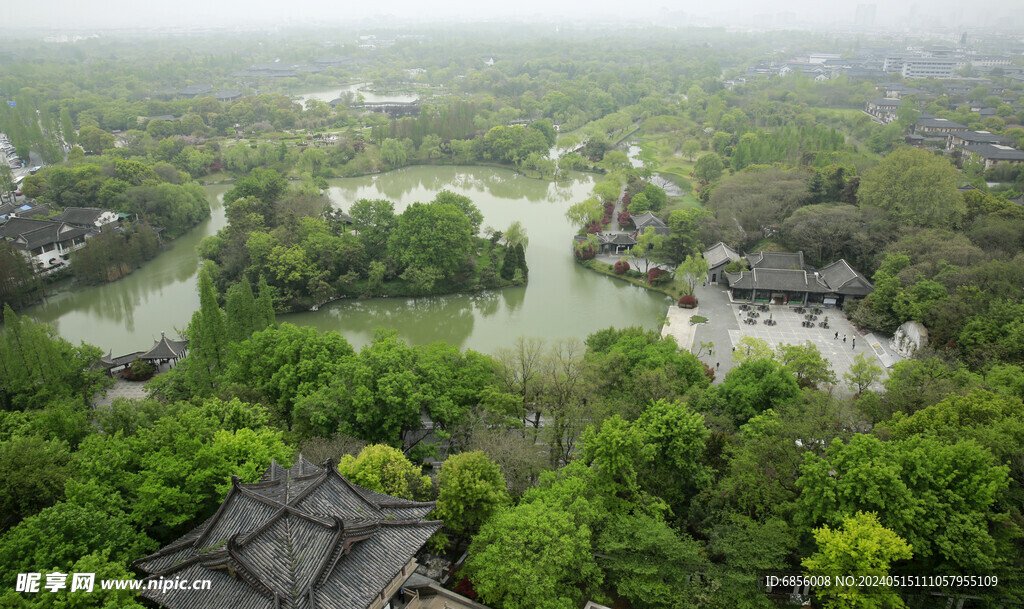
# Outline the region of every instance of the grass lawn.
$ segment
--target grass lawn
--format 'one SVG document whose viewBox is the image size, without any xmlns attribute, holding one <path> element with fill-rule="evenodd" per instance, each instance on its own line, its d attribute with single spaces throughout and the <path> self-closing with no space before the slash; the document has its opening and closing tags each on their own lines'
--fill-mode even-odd
<svg viewBox="0 0 1024 609">
<path fill-rule="evenodd" d="M 765 238 L 754 245 L 750 250 L 752 252 L 759 252 L 763 251 L 768 252 L 790 252 L 791 250 L 783 245 L 777 240 L 774 238 Z"/>
<path fill-rule="evenodd" d="M 595 260 L 589 260 L 581 263 L 584 266 L 599 273 L 624 281 L 628 282 L 652 291 L 660 292 L 669 296 L 677 301 L 682 295 L 684 291 L 683 285 L 679 280 L 674 277 L 671 280 L 655 285 L 650 284 L 646 278 L 646 274 L 641 273 L 639 277 L 631 274 L 620 275 L 615 273 L 612 265 Z"/>
</svg>

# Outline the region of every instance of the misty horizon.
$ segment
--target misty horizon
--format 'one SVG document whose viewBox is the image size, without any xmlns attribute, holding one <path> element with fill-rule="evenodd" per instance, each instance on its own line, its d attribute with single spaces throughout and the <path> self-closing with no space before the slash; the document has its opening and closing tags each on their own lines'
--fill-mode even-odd
<svg viewBox="0 0 1024 609">
<path fill-rule="evenodd" d="M 851 1 L 830 5 L 826 11 L 815 0 L 783 0 L 767 4 L 741 0 L 722 0 L 711 5 L 694 2 L 667 3 L 663 0 L 641 0 L 627 4 L 598 0 L 586 3 L 579 0 L 523 0 L 509 5 L 486 5 L 468 0 L 448 0 L 428 6 L 408 0 L 382 0 L 365 4 L 341 4 L 320 0 L 311 0 L 298 4 L 261 0 L 239 4 L 190 0 L 141 8 L 139 4 L 128 0 L 72 2 L 68 0 L 42 0 L 31 5 L 11 4 L 0 8 L 0 21 L 6 31 L 23 29 L 106 30 L 245 29 L 255 27 L 399 27 L 504 20 L 566 26 L 613 21 L 634 24 L 735 27 L 758 29 L 808 29 L 916 32 L 968 29 L 984 27 L 1024 37 L 1024 3 L 1007 0 L 987 4 L 983 10 L 949 0 L 896 0 L 888 2 Z"/>
</svg>

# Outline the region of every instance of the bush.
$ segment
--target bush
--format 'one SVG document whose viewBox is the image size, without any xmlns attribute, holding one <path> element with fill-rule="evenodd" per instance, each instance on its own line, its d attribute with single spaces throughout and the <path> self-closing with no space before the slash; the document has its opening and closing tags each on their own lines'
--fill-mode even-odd
<svg viewBox="0 0 1024 609">
<path fill-rule="evenodd" d="M 633 227 L 633 222 L 629 212 L 625 211 L 619 213 L 617 220 L 620 227 L 624 228 L 628 228 Z"/>
<path fill-rule="evenodd" d="M 130 364 L 129 368 L 124 371 L 123 376 L 126 380 L 141 381 L 149 379 L 155 374 L 156 369 L 148 360 L 136 359 Z"/>
<path fill-rule="evenodd" d="M 648 271 L 648 282 L 653 285 L 653 284 L 660 283 L 667 280 L 670 276 L 668 272 L 662 269 L 656 267 L 652 268 Z"/>
<path fill-rule="evenodd" d="M 709 321 L 707 317 L 702 316 L 698 315 L 694 315 L 690 317 L 689 322 L 691 325 L 705 323 Z"/>
<path fill-rule="evenodd" d="M 574 249 L 575 254 L 578 259 L 582 260 L 589 260 L 594 258 L 596 254 L 596 248 L 588 244 Z"/>
<path fill-rule="evenodd" d="M 629 271 L 630 267 L 629 263 L 624 260 L 620 260 L 615 263 L 613 269 L 616 275 L 622 275 Z"/>
<path fill-rule="evenodd" d="M 697 298 L 693 295 L 684 295 L 680 297 L 678 302 L 678 306 L 685 308 L 695 308 L 697 305 Z"/>
</svg>

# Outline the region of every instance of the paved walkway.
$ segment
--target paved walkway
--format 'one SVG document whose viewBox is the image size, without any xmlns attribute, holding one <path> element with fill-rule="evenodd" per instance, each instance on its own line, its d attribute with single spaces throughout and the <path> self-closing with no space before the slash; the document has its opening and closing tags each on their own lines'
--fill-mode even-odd
<svg viewBox="0 0 1024 609">
<path fill-rule="evenodd" d="M 93 399 L 93 409 L 110 406 L 114 400 L 120 398 L 138 400 L 149 398 L 147 392 L 145 391 L 146 381 L 129 381 L 122 378 L 119 371 L 114 372 L 115 382 L 114 386 L 108 389 L 103 393 L 97 394 Z M 173 364 L 165 362 L 158 366 L 157 374 L 166 372 L 172 368 Z"/>
<path fill-rule="evenodd" d="M 693 327 L 696 331 L 690 342 L 692 352 L 697 353 L 702 343 L 714 343 L 713 353 L 702 352 L 699 356 L 703 362 L 716 369 L 716 383 L 720 383 L 733 365 L 731 359 L 732 349 L 744 335 L 763 339 L 774 349 L 783 344 L 802 344 L 808 340 L 818 348 L 837 376 L 839 389 L 846 391 L 843 376 L 852 364 L 856 355 L 863 353 L 874 355 L 884 369 L 903 359 L 889 348 L 886 340 L 875 335 L 861 335 L 849 322 L 842 311 L 835 309 L 825 309 L 815 324 L 828 317 L 829 328 L 805 328 L 801 324 L 804 320 L 803 314 L 796 313 L 787 305 L 770 305 L 769 313 L 760 313 L 756 324 L 742 323 L 747 314 L 739 309 L 739 303 L 730 303 L 727 287 L 710 285 L 698 287 L 696 291 L 702 315 L 710 319 L 710 323 Z M 767 326 L 762 322 L 770 315 L 777 325 Z"/>
<path fill-rule="evenodd" d="M 127 381 L 119 377 L 115 381 L 114 386 L 106 390 L 105 395 L 98 395 L 94 400 L 93 405 L 96 409 L 110 406 L 114 400 L 120 398 L 136 400 L 146 399 L 148 396 L 144 389 L 146 382 Z"/>
<path fill-rule="evenodd" d="M 720 383 L 733 365 L 731 361 L 732 332 L 739 330 L 739 323 L 733 314 L 727 289 L 716 285 L 697 286 L 695 290 L 702 316 L 709 317 L 709 323 L 697 326 L 692 351 L 696 353 L 702 343 L 713 343 L 712 353 L 701 352 L 698 357 L 707 365 L 716 369 L 715 384 Z"/>
<path fill-rule="evenodd" d="M 692 309 L 683 308 L 672 304 L 669 308 L 666 318 L 666 324 L 662 327 L 661 336 L 672 336 L 681 349 L 686 350 L 692 350 L 694 338 L 697 326 L 689 323 L 690 318 L 695 315 L 701 315 L 699 307 Z"/>
</svg>

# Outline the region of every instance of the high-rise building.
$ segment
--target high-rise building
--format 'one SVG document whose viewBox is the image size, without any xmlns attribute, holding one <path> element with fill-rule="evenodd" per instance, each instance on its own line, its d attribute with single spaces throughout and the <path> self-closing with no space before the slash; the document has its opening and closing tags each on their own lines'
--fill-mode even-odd
<svg viewBox="0 0 1024 609">
<path fill-rule="evenodd" d="M 875 25 L 876 11 L 876 4 L 857 4 L 855 23 L 858 26 L 867 27 L 871 27 Z"/>
</svg>

